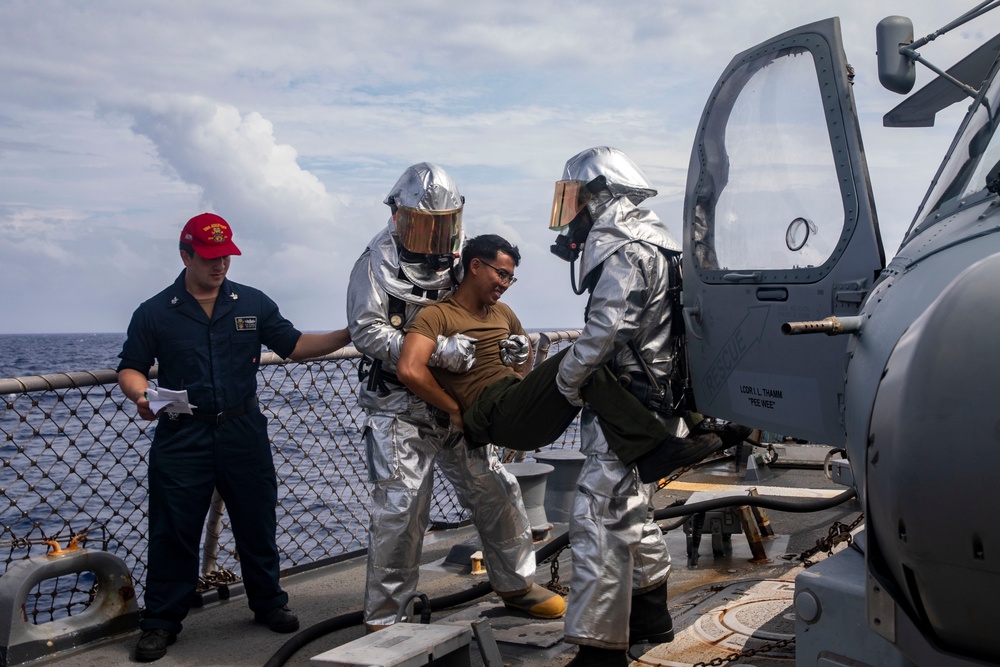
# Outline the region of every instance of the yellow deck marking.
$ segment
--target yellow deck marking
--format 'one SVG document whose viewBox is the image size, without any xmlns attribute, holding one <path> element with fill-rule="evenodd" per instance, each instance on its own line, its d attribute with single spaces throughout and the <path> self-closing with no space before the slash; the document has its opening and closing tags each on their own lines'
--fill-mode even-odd
<svg viewBox="0 0 1000 667">
<path fill-rule="evenodd" d="M 744 485 L 721 484 L 715 483 L 696 483 L 676 481 L 666 486 L 665 490 L 700 492 L 716 494 L 741 495 L 746 495 L 750 489 L 755 488 L 761 496 L 819 497 L 827 498 L 836 496 L 848 490 L 846 486 L 842 489 L 821 489 L 782 487 L 750 484 Z"/>
</svg>

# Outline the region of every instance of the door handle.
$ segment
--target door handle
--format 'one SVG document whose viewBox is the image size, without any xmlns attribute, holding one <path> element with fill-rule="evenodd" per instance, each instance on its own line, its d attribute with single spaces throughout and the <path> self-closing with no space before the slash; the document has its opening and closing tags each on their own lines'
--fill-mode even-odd
<svg viewBox="0 0 1000 667">
<path fill-rule="evenodd" d="M 755 271 L 750 273 L 728 273 L 723 275 L 723 280 L 727 282 L 744 282 L 748 281 L 759 282 L 762 277 L 762 273 L 759 271 Z"/>
<path fill-rule="evenodd" d="M 696 298 L 694 303 L 690 306 L 686 305 L 682 307 L 682 314 L 684 321 L 686 332 L 690 335 L 699 340 L 704 339 L 700 332 L 701 316 L 700 300 Z"/>
<path fill-rule="evenodd" d="M 758 288 L 756 294 L 757 301 L 768 301 L 783 302 L 788 300 L 788 290 L 785 288 Z"/>
</svg>

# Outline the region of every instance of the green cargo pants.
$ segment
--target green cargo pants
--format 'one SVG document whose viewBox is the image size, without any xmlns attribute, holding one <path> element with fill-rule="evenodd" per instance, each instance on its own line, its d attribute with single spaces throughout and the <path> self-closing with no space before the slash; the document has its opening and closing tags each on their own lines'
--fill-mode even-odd
<svg viewBox="0 0 1000 667">
<path fill-rule="evenodd" d="M 523 379 L 511 377 L 492 383 L 463 415 L 463 424 L 466 437 L 473 446 L 481 446 L 491 442 L 499 446 L 520 451 L 530 451 L 549 445 L 560 437 L 581 409 L 569 403 L 555 384 L 560 362 L 570 348 L 566 348 L 539 364 Z M 659 446 L 670 434 L 665 426 L 636 398 L 621 386 L 611 370 L 603 366 L 595 372 L 581 391 L 581 395 L 598 417 L 599 424 L 611 449 L 625 465 L 631 465 L 637 458 Z"/>
</svg>

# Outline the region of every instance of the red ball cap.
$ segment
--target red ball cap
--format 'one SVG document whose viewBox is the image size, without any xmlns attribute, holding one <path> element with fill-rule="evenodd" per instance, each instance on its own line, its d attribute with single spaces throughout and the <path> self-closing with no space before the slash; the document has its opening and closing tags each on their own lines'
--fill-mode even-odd
<svg viewBox="0 0 1000 667">
<path fill-rule="evenodd" d="M 224 256 L 235 255 L 241 255 L 240 249 L 232 242 L 232 231 L 228 223 L 220 216 L 210 213 L 203 213 L 192 218 L 187 222 L 180 236 L 180 242 L 190 244 L 198 255 L 206 259 L 213 259 Z"/>
</svg>

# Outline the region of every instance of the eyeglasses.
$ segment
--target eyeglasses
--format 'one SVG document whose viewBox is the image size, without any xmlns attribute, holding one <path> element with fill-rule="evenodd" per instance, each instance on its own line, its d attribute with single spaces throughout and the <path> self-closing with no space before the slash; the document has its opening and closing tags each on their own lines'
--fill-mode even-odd
<svg viewBox="0 0 1000 667">
<path fill-rule="evenodd" d="M 479 258 L 479 261 L 495 271 L 502 285 L 509 286 L 513 285 L 518 279 L 505 270 L 496 267 Z"/>
</svg>

